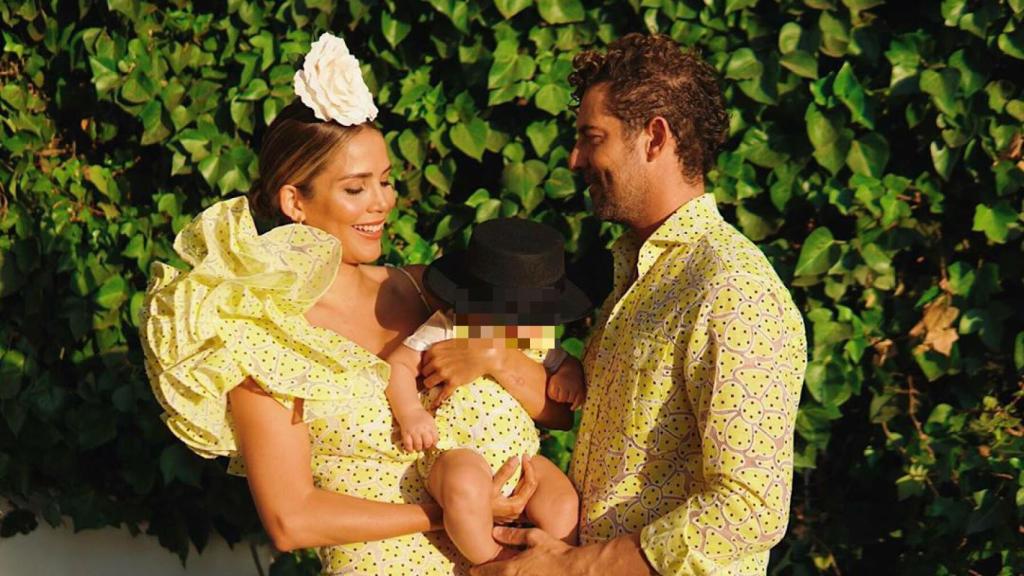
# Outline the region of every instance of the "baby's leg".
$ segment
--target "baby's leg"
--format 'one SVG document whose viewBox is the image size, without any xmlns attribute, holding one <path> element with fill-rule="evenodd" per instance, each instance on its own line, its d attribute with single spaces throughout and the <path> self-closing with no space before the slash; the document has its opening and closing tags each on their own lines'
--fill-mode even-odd
<svg viewBox="0 0 1024 576">
<path fill-rule="evenodd" d="M 473 564 L 480 564 L 492 560 L 501 552 L 502 548 L 492 537 L 493 518 L 491 508 L 492 473 L 485 459 L 475 451 L 464 449 L 453 449 L 442 454 L 431 468 L 427 482 L 427 489 L 444 510 L 444 525 L 447 533 L 460 552 Z"/>
<path fill-rule="evenodd" d="M 537 489 L 526 505 L 526 516 L 536 525 L 551 535 L 573 545 L 577 544 L 577 532 L 579 517 L 579 499 L 571 481 L 560 469 L 547 459 L 541 456 L 535 456 L 531 460 L 537 479 Z"/>
</svg>

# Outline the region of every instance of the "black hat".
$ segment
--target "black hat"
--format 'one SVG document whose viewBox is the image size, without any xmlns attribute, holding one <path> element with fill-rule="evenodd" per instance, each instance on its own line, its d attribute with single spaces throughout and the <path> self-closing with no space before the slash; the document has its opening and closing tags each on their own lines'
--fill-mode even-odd
<svg viewBox="0 0 1024 576">
<path fill-rule="evenodd" d="M 474 227 L 467 250 L 447 253 L 429 265 L 424 276 L 425 285 L 436 297 L 455 309 L 456 314 L 487 314 L 496 325 L 552 325 L 568 323 L 586 316 L 593 305 L 583 291 L 566 278 L 564 240 L 558 231 L 544 224 L 517 218 L 501 218 L 484 222 Z"/>
</svg>

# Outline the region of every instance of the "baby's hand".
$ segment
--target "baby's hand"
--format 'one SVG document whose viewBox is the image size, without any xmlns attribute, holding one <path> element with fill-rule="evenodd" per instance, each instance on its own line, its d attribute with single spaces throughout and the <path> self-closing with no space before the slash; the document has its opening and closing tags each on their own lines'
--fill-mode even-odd
<svg viewBox="0 0 1024 576">
<path fill-rule="evenodd" d="M 570 404 L 572 410 L 576 410 L 583 404 L 586 395 L 586 391 L 582 381 L 575 379 L 559 379 L 551 378 L 548 385 L 547 392 L 548 397 L 557 402 Z"/>
<path fill-rule="evenodd" d="M 401 430 L 403 448 L 407 451 L 419 451 L 428 449 L 434 446 L 438 440 L 438 432 L 434 419 L 428 411 L 418 405 L 407 410 L 397 411 L 395 415 Z"/>
</svg>

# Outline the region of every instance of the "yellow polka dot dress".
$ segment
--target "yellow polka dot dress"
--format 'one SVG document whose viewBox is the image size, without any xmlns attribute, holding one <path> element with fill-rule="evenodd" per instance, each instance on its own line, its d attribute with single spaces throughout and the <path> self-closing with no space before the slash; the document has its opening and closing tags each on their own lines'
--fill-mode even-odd
<svg viewBox="0 0 1024 576">
<path fill-rule="evenodd" d="M 319 488 L 381 502 L 414 503 L 429 498 L 415 466 L 418 454 L 405 454 L 398 445 L 394 423 L 383 389 L 390 369 L 383 360 L 332 331 L 310 325 L 303 315 L 329 287 L 340 265 L 340 245 L 331 235 L 309 226 L 285 225 L 258 236 L 244 197 L 213 204 L 177 236 L 174 249 L 191 268 L 187 273 L 163 264 L 155 264 L 140 319 L 142 342 L 151 386 L 164 411 L 164 422 L 190 449 L 205 457 L 230 456 L 232 472 L 244 473 L 244 464 L 239 461 L 227 393 L 249 376 L 289 410 L 296 399 L 303 399 L 303 416 L 310 432 L 312 477 Z M 415 574 L 432 575 L 465 574 L 468 567 L 442 531 L 319 549 L 324 574 Z"/>
<path fill-rule="evenodd" d="M 422 478 L 427 478 L 434 464 L 445 451 L 458 448 L 473 450 L 482 456 L 494 472 L 512 456 L 535 455 L 539 450 L 539 434 L 533 421 L 519 402 L 495 380 L 484 376 L 465 386 L 458 387 L 434 414 L 439 439 L 435 447 L 427 451 L 417 465 Z M 438 310 L 414 335 L 406 339 L 405 344 L 420 351 L 439 341 L 454 338 L 454 330 L 450 316 Z M 502 488 L 506 495 L 511 494 L 522 471 L 518 469 Z M 524 354 L 542 364 L 547 350 L 525 349 Z M 423 397 L 425 407 L 431 405 L 433 396 L 427 392 Z M 431 392 L 439 392 L 441 388 L 435 388 Z"/>
</svg>

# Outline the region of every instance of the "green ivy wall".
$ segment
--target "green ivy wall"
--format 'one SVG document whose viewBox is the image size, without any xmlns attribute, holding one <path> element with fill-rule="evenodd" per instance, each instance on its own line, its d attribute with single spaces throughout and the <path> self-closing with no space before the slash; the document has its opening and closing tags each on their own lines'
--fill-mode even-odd
<svg viewBox="0 0 1024 576">
<path fill-rule="evenodd" d="M 500 215 L 521 215 L 551 223 L 565 233 L 575 259 L 592 258 L 620 231 L 588 215 L 588 198 L 565 165 L 574 134 L 568 75 L 573 54 L 633 31 L 659 31 L 698 49 L 721 71 L 731 118 L 731 139 L 708 180 L 725 214 L 768 254 L 806 316 L 812 354 L 797 429 L 796 478 L 789 534 L 773 555 L 773 570 L 788 574 L 1016 574 L 1024 571 L 1024 428 L 1021 423 L 1024 363 L 1024 0 L 652 0 L 617 2 L 566 0 L 425 1 L 311 0 L 188 2 L 8 0 L 0 6 L 0 494 L 10 505 L 0 521 L 0 536 L 11 536 L 68 516 L 77 530 L 120 524 L 151 534 L 182 558 L 216 533 L 236 542 L 260 530 L 244 483 L 185 450 L 164 428 L 143 372 L 136 318 L 152 261 L 178 262 L 170 248 L 174 234 L 204 206 L 247 190 L 257 171 L 254 147 L 271 119 L 292 97 L 292 76 L 309 44 L 323 30 L 342 35 L 362 61 L 398 171 L 399 206 L 390 222 L 384 257 L 390 262 L 424 262 L 465 239 L 473 223 Z M 573 434 L 551 434 L 544 450 L 564 466 L 570 456 Z M 291 559 L 274 565 L 278 573 L 302 569 Z"/>
</svg>

